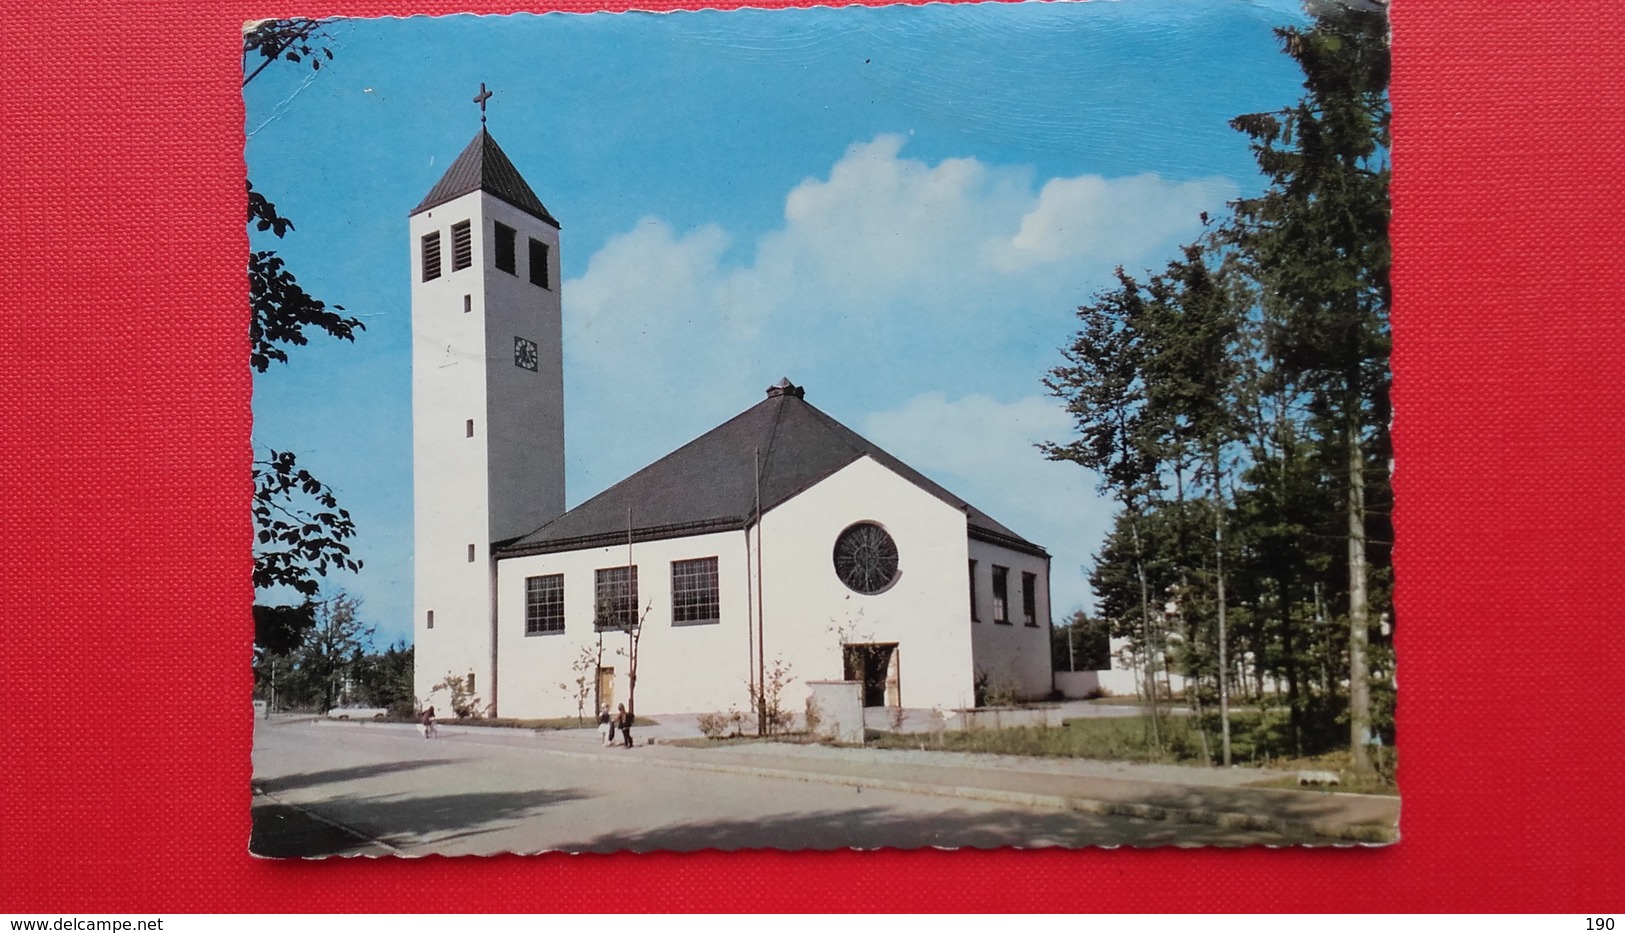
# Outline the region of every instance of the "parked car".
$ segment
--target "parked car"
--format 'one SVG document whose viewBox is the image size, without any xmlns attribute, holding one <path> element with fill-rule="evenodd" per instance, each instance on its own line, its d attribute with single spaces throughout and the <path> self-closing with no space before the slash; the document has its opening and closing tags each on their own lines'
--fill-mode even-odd
<svg viewBox="0 0 1625 933">
<path fill-rule="evenodd" d="M 358 705 L 346 705 L 332 708 L 327 714 L 328 718 L 341 720 L 360 719 L 381 719 L 386 717 L 388 713 L 386 708 Z"/>
</svg>

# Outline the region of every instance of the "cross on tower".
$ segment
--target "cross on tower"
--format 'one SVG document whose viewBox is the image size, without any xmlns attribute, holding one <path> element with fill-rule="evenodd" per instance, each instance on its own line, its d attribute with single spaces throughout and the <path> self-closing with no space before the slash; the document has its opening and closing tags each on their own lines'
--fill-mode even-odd
<svg viewBox="0 0 1625 933">
<path fill-rule="evenodd" d="M 492 95 L 483 81 L 480 86 L 480 93 L 473 98 L 473 102 L 477 103 L 480 107 L 482 128 L 486 123 L 486 102 Z"/>
</svg>

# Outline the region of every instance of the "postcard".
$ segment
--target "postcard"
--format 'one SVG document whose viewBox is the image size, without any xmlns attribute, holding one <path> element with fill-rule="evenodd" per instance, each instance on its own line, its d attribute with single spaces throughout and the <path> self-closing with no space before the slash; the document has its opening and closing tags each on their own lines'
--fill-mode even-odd
<svg viewBox="0 0 1625 933">
<path fill-rule="evenodd" d="M 1388 30 L 1383 4 L 1129 1 L 265 21 L 244 26 L 244 67 L 255 458 L 254 822 L 250 850 L 263 857 L 784 849 L 1386 844 L 1398 840 L 1388 428 Z"/>
</svg>

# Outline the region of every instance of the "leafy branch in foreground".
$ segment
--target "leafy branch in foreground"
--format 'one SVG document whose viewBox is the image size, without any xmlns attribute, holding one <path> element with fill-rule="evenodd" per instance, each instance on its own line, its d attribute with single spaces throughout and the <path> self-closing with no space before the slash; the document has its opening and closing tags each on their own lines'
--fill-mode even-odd
<svg viewBox="0 0 1625 933">
<path fill-rule="evenodd" d="M 272 450 L 254 460 L 255 489 L 253 511 L 256 527 L 254 583 L 257 589 L 287 585 L 309 600 L 321 589 L 318 579 L 332 569 L 358 571 L 363 563 L 351 557 L 346 541 L 356 534 L 349 512 L 339 507 L 334 491 L 298 465 L 293 452 Z M 285 346 L 307 345 L 307 327 L 340 339 L 354 341 L 354 332 L 365 328 L 360 320 L 342 315 L 342 305 L 329 306 L 303 289 L 274 250 L 250 251 L 248 269 L 251 315 L 249 327 L 251 364 L 256 372 L 265 373 L 273 362 L 288 362 Z M 261 21 L 245 29 L 243 37 L 244 88 L 273 61 L 308 62 L 315 71 L 332 58 L 331 38 L 323 29 L 330 20 L 297 18 Z M 251 231 L 283 238 L 295 225 L 247 181 L 246 221 Z M 247 66 L 257 55 L 261 62 L 250 72 Z M 295 607 L 279 607 L 286 613 Z"/>
<path fill-rule="evenodd" d="M 246 74 L 243 80 L 244 88 L 268 66 L 279 59 L 293 63 L 309 60 L 313 70 L 319 71 L 323 60 L 331 61 L 333 57 L 331 49 L 319 43 L 333 41 L 323 28 L 332 21 L 307 18 L 262 20 L 245 29 L 243 50 L 244 70 L 247 71 L 248 62 L 257 54 L 263 59 L 253 71 Z"/>
<path fill-rule="evenodd" d="M 264 373 L 273 361 L 288 362 L 286 351 L 275 344 L 306 345 L 305 327 L 317 328 L 336 338 L 353 341 L 355 331 L 366 329 L 361 320 L 336 313 L 345 309 L 339 305 L 329 306 L 304 290 L 274 250 L 251 251 L 248 268 L 252 315 L 250 325 L 251 363 L 256 371 Z M 274 204 L 254 190 L 249 182 L 247 222 L 260 231 L 271 231 L 279 238 L 294 227 L 291 220 L 279 214 Z"/>
<path fill-rule="evenodd" d="M 272 450 L 268 458 L 255 460 L 254 515 L 258 532 L 253 584 L 259 589 L 287 585 L 308 598 L 314 596 L 320 588 L 315 576 L 325 576 L 329 569 L 360 570 L 363 562 L 350 556 L 350 547 L 343 542 L 355 535 L 355 526 L 347 510 L 339 507 L 335 493 L 306 470 L 298 467 L 294 453 Z"/>
</svg>

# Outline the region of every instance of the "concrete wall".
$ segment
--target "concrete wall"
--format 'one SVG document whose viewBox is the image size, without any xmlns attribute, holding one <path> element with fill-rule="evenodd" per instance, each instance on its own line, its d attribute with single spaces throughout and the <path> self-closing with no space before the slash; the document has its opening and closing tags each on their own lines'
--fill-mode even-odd
<svg viewBox="0 0 1625 933">
<path fill-rule="evenodd" d="M 648 608 L 640 638 L 636 708 L 645 712 L 708 712 L 750 707 L 747 680 L 749 644 L 745 533 L 733 532 L 638 543 L 632 549 L 632 562 L 638 569 L 639 606 Z M 571 667 L 586 649 L 596 652 L 600 639 L 593 626 L 597 569 L 628 565 L 626 545 L 500 560 L 497 593 L 502 716 L 526 718 L 575 715 L 574 681 L 581 674 Z M 672 624 L 671 561 L 717 556 L 720 621 L 714 624 Z M 564 574 L 565 632 L 525 635 L 526 577 L 557 573 Z M 614 669 L 612 704 L 626 702 L 630 691 L 628 637 L 622 632 L 604 632 L 601 666 Z"/>
<path fill-rule="evenodd" d="M 1102 671 L 1056 671 L 1054 675 L 1055 686 L 1065 698 L 1072 699 L 1085 698 L 1101 692 L 1106 692 L 1115 695 L 1118 691 L 1106 691 L 1102 684 Z"/>
<path fill-rule="evenodd" d="M 565 508 L 561 299 L 559 287 L 559 230 L 489 195 L 481 194 L 482 235 L 476 238 L 475 268 L 484 269 L 487 406 L 491 517 L 490 540 L 495 541 L 527 534 L 562 514 Z M 494 267 L 494 222 L 500 222 L 516 230 L 516 270 L 511 274 Z M 528 240 L 533 238 L 547 244 L 550 269 L 547 289 L 530 281 Z M 515 364 L 515 337 L 537 343 L 539 364 L 535 372 Z"/>
<path fill-rule="evenodd" d="M 500 685 L 493 657 L 492 606 L 494 575 L 490 543 L 530 531 L 563 512 L 564 494 L 561 324 L 557 268 L 551 270 L 549 289 L 531 284 L 528 274 L 528 237 L 548 243 L 551 265 L 558 262 L 558 230 L 478 190 L 409 218 L 412 319 L 415 693 L 449 714 L 449 694 L 431 689 L 449 674 L 475 674 L 475 691 L 483 702 L 500 700 Z M 516 230 L 517 275 L 494 269 L 494 222 L 499 221 Z M 464 219 L 471 223 L 472 262 L 468 268 L 454 271 L 451 227 Z M 421 239 L 433 230 L 441 235 L 441 276 L 423 282 Z M 537 343 L 538 366 L 535 372 L 515 366 L 514 339 L 518 335 Z"/>
<path fill-rule="evenodd" d="M 1017 708 L 995 707 L 950 711 L 945 713 L 944 726 L 946 730 L 963 732 L 1038 727 L 1059 728 L 1064 724 L 1059 706 Z"/>
<path fill-rule="evenodd" d="M 1051 625 L 1048 578 L 1048 561 L 1044 558 L 972 539 L 969 543 L 969 559 L 974 561 L 976 603 L 971 628 L 974 666 L 978 676 L 986 675 L 990 690 L 1010 689 L 1023 701 L 1047 698 L 1052 688 L 1050 641 Z M 994 609 L 993 570 L 995 566 L 1008 568 L 1008 610 L 1006 623 L 996 623 Z M 1022 572 L 1035 574 L 1036 614 L 1030 625 L 1023 615 Z"/>
<path fill-rule="evenodd" d="M 972 699 L 972 659 L 966 593 L 967 540 L 964 514 L 867 457 L 863 457 L 766 514 L 756 546 L 761 547 L 767 658 L 779 655 L 792 662 L 797 681 L 787 693 L 788 708 L 799 710 L 807 694 L 806 680 L 845 679 L 841 643 L 897 643 L 900 703 L 906 707 L 968 706 Z M 848 589 L 833 569 L 833 547 L 841 532 L 860 520 L 878 523 L 893 537 L 899 552 L 899 576 L 889 588 L 871 596 Z"/>
<path fill-rule="evenodd" d="M 473 439 L 465 436 L 466 419 L 485 420 L 486 345 L 482 265 L 478 262 L 468 269 L 452 272 L 451 224 L 466 219 L 478 225 L 481 195 L 475 192 L 409 218 L 413 345 L 412 369 L 413 435 L 415 692 L 420 699 L 430 698 L 432 687 L 450 673 L 476 673 L 476 690 L 489 691 L 491 674 L 488 452 L 482 428 Z M 428 282 L 422 281 L 421 239 L 432 230 L 440 233 L 442 275 Z M 441 716 L 450 716 L 449 703 L 444 695 L 431 698 Z M 464 295 L 470 295 L 473 311 L 464 313 Z M 467 545 L 475 545 L 475 560 L 467 560 Z M 433 629 L 429 627 L 428 613 L 434 613 Z"/>
<path fill-rule="evenodd" d="M 806 685 L 810 694 L 809 700 L 817 703 L 821 720 L 817 731 L 819 735 L 847 744 L 862 744 L 865 740 L 865 712 L 862 702 L 862 683 L 855 681 L 811 681 Z"/>
<path fill-rule="evenodd" d="M 749 666 L 758 547 L 764 588 L 766 666 L 782 657 L 794 679 L 780 699 L 783 708 L 800 715 L 812 681 L 845 679 L 841 642 L 898 644 L 900 703 L 916 708 L 969 706 L 973 698 L 972 653 L 966 594 L 967 541 L 964 515 L 868 458 L 862 458 L 766 515 L 761 529 L 634 544 L 631 554 L 638 569 L 640 604 L 650 607 L 640 644 L 637 708 L 645 713 L 749 710 Z M 501 560 L 497 587 L 503 716 L 521 717 L 574 715 L 575 704 L 566 688 L 578 675 L 570 667 L 583 648 L 597 644 L 592 628 L 595 569 L 627 564 L 625 545 Z M 832 547 L 843 530 L 860 520 L 878 522 L 892 535 L 899 548 L 899 575 L 891 588 L 868 596 L 848 589 L 834 572 Z M 721 621 L 713 625 L 671 625 L 670 561 L 718 556 Z M 566 631 L 562 634 L 524 635 L 525 577 L 554 573 L 565 575 Z M 625 635 L 606 635 L 603 666 L 615 668 L 614 694 L 619 703 L 627 694 Z M 1017 626 L 1027 638 L 1040 637 L 1046 629 Z"/>
</svg>

